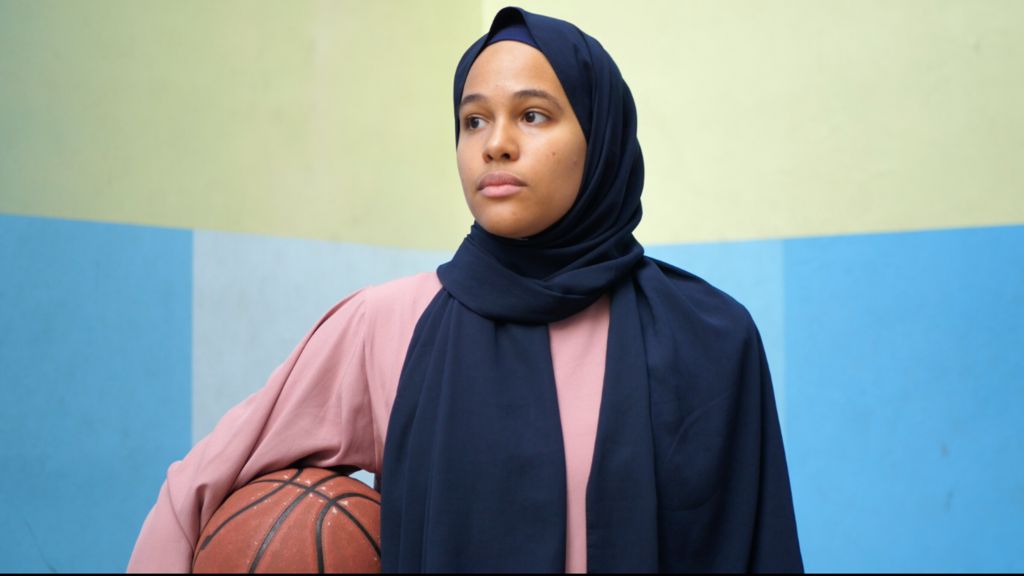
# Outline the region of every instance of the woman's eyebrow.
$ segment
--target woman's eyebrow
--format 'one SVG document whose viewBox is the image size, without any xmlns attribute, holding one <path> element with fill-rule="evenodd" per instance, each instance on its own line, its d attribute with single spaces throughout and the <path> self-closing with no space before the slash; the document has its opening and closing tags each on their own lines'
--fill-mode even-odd
<svg viewBox="0 0 1024 576">
<path fill-rule="evenodd" d="M 560 111 L 562 111 L 562 107 L 556 98 L 546 91 L 539 89 L 524 89 L 516 92 L 512 95 L 514 100 L 521 100 L 529 98 L 539 98 L 549 102 Z M 483 95 L 478 93 L 473 93 L 465 95 L 460 103 L 460 109 L 468 104 L 475 102 L 486 102 L 490 99 Z"/>
</svg>

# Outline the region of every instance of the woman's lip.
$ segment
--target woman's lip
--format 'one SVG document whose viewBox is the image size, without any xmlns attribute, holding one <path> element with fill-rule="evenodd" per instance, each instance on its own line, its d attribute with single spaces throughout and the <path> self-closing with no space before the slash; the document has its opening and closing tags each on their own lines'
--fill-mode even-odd
<svg viewBox="0 0 1024 576">
<path fill-rule="evenodd" d="M 478 190 L 488 186 L 512 185 L 523 186 L 527 184 L 512 173 L 501 171 L 496 171 L 487 174 L 478 182 Z"/>
<path fill-rule="evenodd" d="M 503 184 L 501 185 L 497 185 L 487 186 L 480 189 L 480 194 L 489 198 L 502 198 L 514 195 L 524 188 L 524 186 L 508 184 Z"/>
</svg>

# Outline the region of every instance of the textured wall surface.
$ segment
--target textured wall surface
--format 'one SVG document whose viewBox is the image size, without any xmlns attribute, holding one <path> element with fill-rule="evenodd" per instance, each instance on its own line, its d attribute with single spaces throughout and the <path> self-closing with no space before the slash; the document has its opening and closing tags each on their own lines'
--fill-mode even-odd
<svg viewBox="0 0 1024 576">
<path fill-rule="evenodd" d="M 168 465 L 190 447 L 192 235 L 189 231 L 5 216 L 0 216 L 0 379 L 5 401 L 0 404 L 0 534 L 0 569 L 7 571 L 122 571 L 139 528 Z"/>
<path fill-rule="evenodd" d="M 330 305 L 360 287 L 435 267 L 448 258 L 470 225 L 455 169 L 450 83 L 456 61 L 503 4 L 485 0 L 420 3 L 394 0 L 173 2 L 0 0 L 0 328 L 0 455 L 4 473 L 0 482 L 0 571 L 120 571 L 168 467 L 214 426 L 226 409 L 259 387 Z M 599 39 L 617 61 L 637 100 L 647 171 L 644 221 L 637 233 L 650 255 L 691 270 L 748 306 L 764 337 L 781 413 L 805 561 L 811 571 L 1024 571 L 1024 469 L 1017 444 L 1024 431 L 1024 167 L 1024 76 L 1024 5 L 1008 0 L 779 2 L 651 1 L 623 13 L 621 3 L 556 0 L 522 2 L 527 9 L 571 20 Z"/>
</svg>

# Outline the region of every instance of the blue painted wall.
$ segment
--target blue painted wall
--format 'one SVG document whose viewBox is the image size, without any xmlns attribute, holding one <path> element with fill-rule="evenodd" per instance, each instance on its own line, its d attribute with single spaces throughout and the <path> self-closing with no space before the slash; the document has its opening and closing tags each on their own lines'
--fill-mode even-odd
<svg viewBox="0 0 1024 576">
<path fill-rule="evenodd" d="M 189 448 L 191 381 L 191 231 L 0 216 L 0 383 L 4 396 L 0 409 L 0 567 L 5 571 L 120 571 L 169 463 Z"/>
<path fill-rule="evenodd" d="M 779 399 L 805 561 L 811 571 L 1024 571 L 1024 455 L 1018 445 L 1024 425 L 1024 226 L 926 232 L 652 247 L 647 253 L 697 273 L 749 307 L 763 335 Z M 193 441 L 193 410 L 204 417 L 200 435 L 229 403 L 259 386 L 329 304 L 358 287 L 433 267 L 444 254 L 256 236 L 0 216 L 0 381 L 7 400 L 0 409 L 2 454 L 0 567 L 4 570 L 117 571 L 125 567 L 134 539 L 169 463 L 187 453 Z"/>
<path fill-rule="evenodd" d="M 798 516 L 808 569 L 822 571 L 1024 571 L 1024 334 L 1024 226 L 813 239 L 785 243 L 788 446 Z"/>
</svg>

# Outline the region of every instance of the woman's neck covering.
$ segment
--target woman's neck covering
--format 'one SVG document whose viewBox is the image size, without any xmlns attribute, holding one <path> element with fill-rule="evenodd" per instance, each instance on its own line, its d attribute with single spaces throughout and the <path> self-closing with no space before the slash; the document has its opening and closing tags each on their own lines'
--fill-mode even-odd
<svg viewBox="0 0 1024 576">
<path fill-rule="evenodd" d="M 745 308 L 688 272 L 644 256 L 632 234 L 642 215 L 643 160 L 636 134 L 636 112 L 632 96 L 616 65 L 598 42 L 568 22 L 509 7 L 498 12 L 488 33 L 467 50 L 456 69 L 454 88 L 456 142 L 459 136 L 458 109 L 468 71 L 483 48 L 501 38 L 530 40 L 547 58 L 566 93 L 587 139 L 587 157 L 580 192 L 570 211 L 551 227 L 528 239 L 512 240 L 490 234 L 475 223 L 452 260 L 437 269 L 443 287 L 419 320 L 406 357 L 388 427 L 382 475 L 382 550 L 384 571 L 559 572 L 565 570 L 566 463 L 546 324 L 574 315 L 607 293 L 611 296 L 609 338 L 596 443 L 587 492 L 587 554 L 589 571 L 797 571 L 802 569 L 787 472 L 771 382 L 759 334 Z"/>
</svg>

